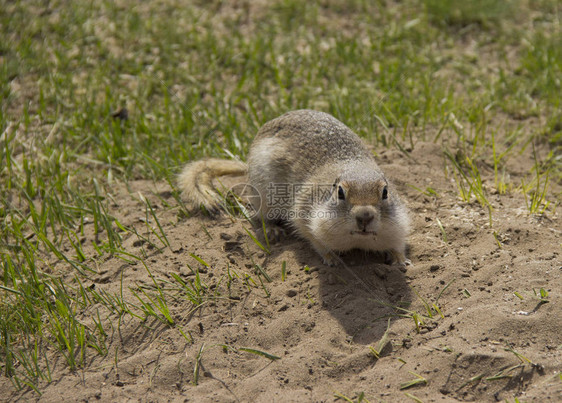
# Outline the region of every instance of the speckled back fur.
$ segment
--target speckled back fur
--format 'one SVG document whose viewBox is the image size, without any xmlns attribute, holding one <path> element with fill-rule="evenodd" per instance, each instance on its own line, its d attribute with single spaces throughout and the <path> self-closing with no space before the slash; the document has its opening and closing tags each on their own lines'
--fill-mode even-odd
<svg viewBox="0 0 562 403">
<path fill-rule="evenodd" d="M 299 110 L 289 112 L 266 123 L 259 131 L 253 143 L 253 150 L 262 149 L 258 145 L 263 142 L 269 147 L 277 149 L 287 149 L 295 146 L 295 152 L 291 153 L 284 152 L 268 153 L 271 157 L 270 163 L 280 172 L 286 172 L 288 182 L 305 182 L 309 175 L 322 171 L 322 165 L 329 164 L 328 170 L 340 161 L 368 161 L 374 163 L 374 159 L 372 155 L 363 144 L 360 138 L 343 123 L 327 113 L 309 110 Z M 256 153 L 251 151 L 250 160 Z"/>
</svg>

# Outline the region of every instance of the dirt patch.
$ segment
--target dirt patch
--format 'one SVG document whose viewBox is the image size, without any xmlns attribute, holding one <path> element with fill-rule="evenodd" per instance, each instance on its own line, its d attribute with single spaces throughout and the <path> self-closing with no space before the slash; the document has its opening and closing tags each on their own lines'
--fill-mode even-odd
<svg viewBox="0 0 562 403">
<path fill-rule="evenodd" d="M 137 192 L 150 200 L 171 246 L 159 249 L 154 234 L 143 233 L 148 242 L 132 235 L 123 241 L 128 252 L 143 256 L 156 281 L 173 295 L 172 274 L 192 284 L 198 275 L 202 292 L 216 295 L 194 310 L 186 297 L 168 301 L 176 326 L 169 327 L 160 321 L 110 315 L 114 328 L 108 337 L 109 352 L 106 357 L 93 356 L 84 370 L 69 372 L 61 360 L 51 362 L 53 382 L 45 388 L 41 401 L 108 401 L 126 399 L 173 401 L 331 401 L 337 393 L 356 399 L 362 391 L 369 400 L 405 401 L 405 391 L 425 401 L 489 401 L 502 400 L 555 401 L 562 398 L 562 345 L 561 280 L 562 268 L 560 219 L 558 215 L 538 217 L 526 213 L 524 195 L 517 193 L 490 196 L 493 207 L 493 229 L 486 209 L 479 205 L 459 202 L 455 183 L 444 175 L 442 150 L 431 143 L 419 143 L 408 158 L 396 151 L 384 151 L 379 158 L 382 169 L 394 180 L 410 208 L 413 224 L 410 255 L 413 265 L 405 272 L 383 264 L 381 257 L 355 252 L 343 257 L 346 267 L 326 268 L 307 243 L 292 238 L 271 246 L 269 255 L 247 234 L 248 222 L 223 216 L 215 219 L 198 216 L 179 219 L 167 185 L 143 180 L 115 187 L 113 212 L 123 224 L 144 231 L 146 217 Z M 124 300 L 135 301 L 131 290 L 150 289 L 152 280 L 142 264 L 112 257 L 102 264 L 90 285 L 100 292 L 123 294 Z M 388 328 L 389 343 L 376 359 L 369 347 L 376 347 Z M 281 357 L 275 361 L 244 351 L 243 346 Z M 418 377 L 414 373 L 427 380 L 402 391 L 401 385 Z M 436 303 L 443 317 L 433 310 L 433 318 L 429 318 L 424 303 Z M 534 294 L 542 288 L 549 293 L 545 304 Z M 425 195 L 409 185 L 422 189 L 433 188 L 439 196 Z M 85 324 L 95 314 L 93 310 L 82 313 Z M 194 385 L 194 368 L 199 368 L 198 385 Z M 0 388 L 7 390 L 9 381 L 1 378 Z M 244 178 L 227 179 L 228 184 L 240 183 Z M 14 397 L 34 398 L 31 391 Z"/>
</svg>

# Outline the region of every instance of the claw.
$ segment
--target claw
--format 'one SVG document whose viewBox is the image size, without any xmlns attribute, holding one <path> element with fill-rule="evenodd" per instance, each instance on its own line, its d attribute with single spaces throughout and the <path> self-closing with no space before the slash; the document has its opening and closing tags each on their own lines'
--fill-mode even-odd
<svg viewBox="0 0 562 403">
<path fill-rule="evenodd" d="M 406 272 L 408 267 L 413 265 L 410 259 L 404 259 L 404 260 L 400 262 L 401 261 L 396 262 L 399 268 L 402 272 Z"/>
</svg>

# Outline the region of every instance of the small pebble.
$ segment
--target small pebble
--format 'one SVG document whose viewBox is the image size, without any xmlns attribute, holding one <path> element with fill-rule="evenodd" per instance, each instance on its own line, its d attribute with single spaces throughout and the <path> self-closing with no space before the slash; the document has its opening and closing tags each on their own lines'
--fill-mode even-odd
<svg viewBox="0 0 562 403">
<path fill-rule="evenodd" d="M 293 298 L 291 297 L 295 297 L 297 295 L 297 291 L 293 289 L 291 289 L 286 292 L 286 294 L 287 296 Z"/>
</svg>

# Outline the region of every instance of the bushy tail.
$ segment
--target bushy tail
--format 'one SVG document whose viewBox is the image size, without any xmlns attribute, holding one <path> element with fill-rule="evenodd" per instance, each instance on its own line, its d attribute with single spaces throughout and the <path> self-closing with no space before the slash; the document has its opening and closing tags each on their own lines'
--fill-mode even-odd
<svg viewBox="0 0 562 403">
<path fill-rule="evenodd" d="M 224 175 L 241 175 L 247 173 L 247 164 L 237 161 L 212 158 L 210 159 L 202 160 L 189 163 L 184 167 L 178 178 L 178 184 L 183 193 L 185 198 L 195 207 L 203 206 L 209 211 L 215 210 L 219 207 L 218 194 L 213 185 L 212 179 Z"/>
</svg>

